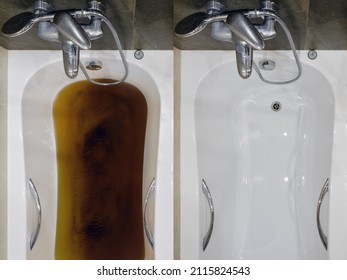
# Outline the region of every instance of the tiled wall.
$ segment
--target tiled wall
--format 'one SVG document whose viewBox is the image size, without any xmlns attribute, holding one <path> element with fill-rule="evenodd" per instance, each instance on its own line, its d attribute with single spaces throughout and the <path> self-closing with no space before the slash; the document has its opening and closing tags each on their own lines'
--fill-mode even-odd
<svg viewBox="0 0 347 280">
<path fill-rule="evenodd" d="M 274 0 L 280 7 L 280 16 L 285 22 L 292 34 L 295 44 L 298 49 L 322 49 L 343 50 L 347 49 L 347 1 L 343 0 L 337 0 L 333 1 L 327 0 Z M 175 37 L 174 42 L 177 48 L 194 50 L 195 49 L 207 50 L 212 49 L 232 49 L 232 44 L 228 43 L 224 43 L 214 40 L 210 36 L 210 26 L 195 36 L 183 39 Z M 207 0 L 175 0 L 174 19 L 174 24 L 186 16 L 199 11 L 205 12 L 205 7 Z M 230 9 L 251 8 L 259 8 L 260 0 L 222 0 L 225 5 Z M 285 35 L 279 26 L 278 29 L 278 36 L 272 40 L 266 42 L 266 49 L 290 49 Z"/>
<path fill-rule="evenodd" d="M 105 0 L 100 2 L 106 3 L 106 15 L 116 29 L 122 43 L 123 48 L 128 49 L 152 49 L 171 50 L 173 45 L 173 36 L 172 32 L 173 20 L 173 0 L 144 0 L 140 1 L 132 0 Z M 37 30 L 37 26 L 35 26 L 26 33 L 18 37 L 8 38 L 0 34 L 0 45 L 8 49 L 60 49 L 60 44 L 56 42 L 47 42 L 40 39 L 36 36 Z M 0 0 L 0 27 L 13 16 L 26 11 L 32 12 L 32 5 L 35 0 L 23 0 L 19 1 L 7 0 Z M 100 39 L 93 41 L 93 49 L 115 49 L 115 46 L 112 35 L 104 24 L 104 36 Z M 86 8 L 86 0 L 45 0 L 54 5 L 56 9 L 82 8 Z"/>
<path fill-rule="evenodd" d="M 7 101 L 7 51 L 0 47 L 0 259 L 6 259 L 6 213 L 7 215 L 6 208 L 7 202 L 6 179 L 7 170 L 6 166 L 7 157 L 6 146 L 7 148 L 6 139 L 6 120 L 7 111 L 6 107 Z"/>
<path fill-rule="evenodd" d="M 174 46 L 180 49 L 187 49 L 191 50 L 198 49 L 233 49 L 233 44 L 220 42 L 211 38 L 209 34 L 210 28 L 208 27 L 197 35 L 189 38 L 182 39 L 173 35 L 174 24 L 186 16 L 199 11 L 205 11 L 205 7 L 208 0 L 103 0 L 107 8 L 107 16 L 116 28 L 124 48 L 133 49 L 172 50 Z M 298 49 L 333 49 L 338 50 L 347 49 L 347 1 L 343 0 L 273 0 L 280 5 L 280 15 L 286 23 L 290 29 L 296 45 Z M 19 37 L 7 38 L 0 34 L 0 45 L 8 49 L 60 49 L 59 43 L 51 43 L 40 40 L 36 36 L 36 27 Z M 0 27 L 8 18 L 25 11 L 30 11 L 34 0 L 0 0 Z M 261 0 L 222 0 L 230 9 L 251 8 L 258 8 Z M 278 36 L 274 39 L 266 42 L 266 49 L 290 49 L 282 29 L 278 27 Z M 87 0 L 46 0 L 53 3 L 57 9 L 70 8 L 84 8 Z M 93 49 L 114 49 L 114 43 L 111 35 L 105 26 L 105 35 L 100 39 L 93 42 Z"/>
</svg>

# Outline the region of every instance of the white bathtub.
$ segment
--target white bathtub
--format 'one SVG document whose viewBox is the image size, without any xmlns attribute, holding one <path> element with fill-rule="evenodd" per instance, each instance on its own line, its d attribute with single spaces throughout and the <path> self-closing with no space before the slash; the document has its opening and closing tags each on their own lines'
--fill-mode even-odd
<svg viewBox="0 0 347 280">
<path fill-rule="evenodd" d="M 54 259 L 57 204 L 57 181 L 56 152 L 52 113 L 52 104 L 58 92 L 67 85 L 79 80 L 85 79 L 81 71 L 76 79 L 70 80 L 64 75 L 61 51 L 9 51 L 8 126 L 8 259 Z M 149 199 L 147 218 L 149 231 L 154 237 L 154 251 L 147 239 L 145 242 L 146 258 L 165 259 L 173 259 L 173 188 L 173 178 L 172 174 L 173 158 L 172 140 L 173 98 L 172 84 L 173 78 L 173 60 L 171 51 L 145 51 L 143 60 L 134 59 L 134 51 L 127 51 L 126 56 L 129 66 L 129 75 L 126 81 L 140 89 L 145 96 L 148 108 L 148 116 L 146 133 L 143 178 L 143 203 L 152 182 L 155 178 L 155 191 Z M 85 62 L 95 59 L 102 61 L 103 69 L 97 73 L 99 77 L 120 79 L 122 72 L 122 66 L 119 56 L 115 57 L 115 52 L 105 51 L 81 52 L 81 59 Z M 29 179 L 35 184 L 41 204 L 42 217 L 40 231 L 34 246 L 31 250 L 30 243 L 37 228 L 38 214 L 31 194 L 28 188 Z"/>
<path fill-rule="evenodd" d="M 347 52 L 319 51 L 316 61 L 308 59 L 307 52 L 301 51 L 299 55 L 303 66 L 303 75 L 297 82 L 286 85 L 270 85 L 262 82 L 254 70 L 250 79 L 244 80 L 238 76 L 233 52 L 221 51 L 182 51 L 181 56 L 181 237 L 181 259 L 347 259 L 347 227 L 345 222 L 347 215 L 347 189 L 345 175 L 347 170 L 346 113 Z M 263 75 L 272 80 L 285 80 L 295 77 L 296 68 L 290 51 L 259 52 L 253 54 L 256 64 L 265 59 L 275 60 L 276 68 L 271 71 L 263 70 Z M 282 106 L 278 112 L 271 109 L 273 104 Z M 327 251 L 322 244 L 323 237 L 327 236 Z M 328 187 L 328 193 L 323 195 L 324 186 Z M 317 221 L 321 227 L 321 235 L 318 230 Z M 318 203 L 321 194 L 322 202 Z"/>
</svg>

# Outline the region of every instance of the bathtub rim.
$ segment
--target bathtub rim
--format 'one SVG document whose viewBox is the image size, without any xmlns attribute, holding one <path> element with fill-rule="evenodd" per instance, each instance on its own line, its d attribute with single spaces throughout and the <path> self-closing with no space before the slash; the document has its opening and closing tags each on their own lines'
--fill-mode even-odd
<svg viewBox="0 0 347 280">
<path fill-rule="evenodd" d="M 22 103 L 22 93 L 28 81 L 37 69 L 61 60 L 61 51 L 8 51 L 9 66 L 8 71 L 8 128 L 7 132 L 8 148 L 7 164 L 8 188 L 8 215 L 7 231 L 8 237 L 7 244 L 8 248 L 7 259 L 25 259 L 26 249 L 26 225 L 22 224 L 18 225 L 14 218 L 16 213 L 25 213 L 25 190 L 17 185 L 26 186 L 26 182 L 17 178 L 19 174 L 25 174 L 24 165 L 24 150 L 22 136 L 22 120 L 21 108 L 17 105 Z M 171 121 L 173 117 L 173 92 L 172 88 L 173 80 L 173 51 L 144 51 L 145 57 L 139 62 L 133 55 L 134 51 L 125 51 L 126 57 L 129 63 L 134 65 L 148 73 L 158 88 L 161 110 L 159 114 L 158 153 L 157 157 L 158 161 L 156 179 L 156 203 L 155 208 L 164 209 L 164 211 L 156 211 L 156 220 L 154 232 L 156 233 L 155 257 L 159 259 L 173 259 L 173 223 L 167 223 L 167 217 L 173 216 L 173 147 L 173 134 Z M 96 54 L 107 56 L 114 55 L 114 51 L 91 51 Z M 89 53 L 82 52 L 81 57 L 88 57 Z M 20 164 L 16 164 L 13 158 L 19 159 Z M 15 71 L 20 67 L 21 71 Z M 160 183 L 165 181 L 165 185 Z"/>
<path fill-rule="evenodd" d="M 199 259 L 199 243 L 197 240 L 199 235 L 198 214 L 199 205 L 198 204 L 199 186 L 198 179 L 197 154 L 195 148 L 194 108 L 195 100 L 195 95 L 200 82 L 212 68 L 225 63 L 234 63 L 231 67 L 235 66 L 235 56 L 234 51 L 181 51 L 181 74 L 180 78 L 181 84 L 181 109 L 180 118 L 186 121 L 181 123 L 180 137 L 181 147 L 180 175 L 181 185 L 181 245 L 180 247 L 182 259 Z M 317 60 L 311 61 L 307 55 L 307 51 L 298 51 L 300 62 L 306 64 L 318 71 L 325 77 L 332 90 L 335 100 L 335 111 L 334 128 L 339 118 L 346 123 L 347 115 L 345 110 L 347 103 L 343 95 L 346 95 L 347 73 L 346 65 L 347 61 L 347 51 L 317 51 L 318 55 Z M 339 223 L 337 217 L 341 211 L 347 211 L 347 207 L 340 202 L 330 207 L 329 220 L 330 225 L 329 232 L 330 242 L 329 259 L 347 259 L 347 254 L 341 248 L 342 235 L 347 233 L 347 225 L 340 230 L 335 230 Z M 342 188 L 338 190 L 334 185 L 344 185 L 342 175 L 332 167 L 331 176 L 332 193 L 330 200 L 337 201 L 339 197 L 343 196 L 347 191 Z M 336 130 L 334 133 L 332 157 L 333 163 L 337 161 L 347 163 L 336 151 Z M 254 51 L 256 61 L 262 52 L 269 53 L 274 51 Z M 290 51 L 275 51 L 278 53 L 290 56 Z M 343 240 L 342 248 L 347 248 L 347 242 Z M 185 80 L 184 76 L 189 74 L 189 81 Z M 196 65 L 194 72 L 189 66 Z M 335 240 L 335 236 L 339 237 L 339 242 Z M 189 217 L 185 216 L 185 213 L 189 213 Z M 257 74 L 253 70 L 253 76 Z M 188 187 L 193 188 L 190 191 Z M 189 230 L 184 230 L 189 227 Z"/>
</svg>

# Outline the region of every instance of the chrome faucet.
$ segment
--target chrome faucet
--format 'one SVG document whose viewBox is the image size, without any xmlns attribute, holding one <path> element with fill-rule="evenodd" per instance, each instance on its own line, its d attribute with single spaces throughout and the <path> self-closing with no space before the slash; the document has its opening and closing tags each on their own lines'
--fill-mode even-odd
<svg viewBox="0 0 347 280">
<path fill-rule="evenodd" d="M 89 38 L 87 34 L 84 30 L 70 14 L 66 12 L 57 12 L 53 19 L 53 25 L 59 33 L 58 37 L 60 42 L 62 43 L 62 47 L 64 67 L 66 75 L 70 78 L 73 78 L 77 76 L 79 67 L 79 48 L 86 49 L 91 49 L 91 43 Z"/>
<path fill-rule="evenodd" d="M 79 48 L 86 49 L 91 49 L 91 40 L 96 39 L 102 36 L 101 20 L 105 10 L 104 6 L 99 1 L 89 1 L 87 9 L 83 10 L 53 10 L 53 8 L 48 2 L 42 1 L 35 1 L 33 8 L 33 13 L 25 12 L 17 15 L 9 19 L 2 27 L 2 33 L 7 36 L 12 37 L 21 35 L 31 29 L 35 23 L 38 23 L 38 35 L 42 40 L 60 42 L 62 46 L 64 68 L 66 75 L 70 78 L 74 78 L 77 76 L 79 67 Z M 75 18 L 90 18 L 89 24 L 79 24 Z"/>
<path fill-rule="evenodd" d="M 175 30 L 176 35 L 182 37 L 187 37 L 195 35 L 206 27 L 211 22 L 211 36 L 217 40 L 229 42 L 234 42 L 235 46 L 238 72 L 241 77 L 245 79 L 250 77 L 252 72 L 253 48 L 259 50 L 264 49 L 265 45 L 264 41 L 272 38 L 276 36 L 275 22 L 275 18 L 278 18 L 278 6 L 273 2 L 267 0 L 261 2 L 260 10 L 228 10 L 224 4 L 215 0 L 210 0 L 207 4 L 207 13 L 200 12 L 193 14 L 183 19 L 176 25 Z M 264 21 L 260 24 L 253 24 L 249 19 L 260 18 Z"/>
</svg>

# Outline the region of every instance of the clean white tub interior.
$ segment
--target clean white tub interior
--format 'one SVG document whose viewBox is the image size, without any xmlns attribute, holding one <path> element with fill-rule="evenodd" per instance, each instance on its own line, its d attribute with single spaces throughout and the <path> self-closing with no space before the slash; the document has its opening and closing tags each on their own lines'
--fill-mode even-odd
<svg viewBox="0 0 347 280">
<path fill-rule="evenodd" d="M 224 64 L 211 69 L 200 82 L 197 90 L 195 108 L 195 118 L 199 179 L 206 181 L 212 194 L 215 210 L 215 222 L 211 241 L 205 252 L 200 252 L 200 258 L 245 259 L 297 259 L 328 258 L 318 236 L 315 215 L 316 206 L 321 189 L 330 173 L 334 110 L 334 102 L 331 88 L 323 76 L 317 71 L 304 65 L 304 69 L 307 79 L 303 79 L 293 84 L 282 86 L 268 85 L 253 78 L 247 81 L 239 79 L 227 79 L 223 77 L 233 75 L 230 64 Z M 210 216 L 201 214 L 200 239 L 206 231 Z M 317 90 L 310 89 L 310 79 L 317 79 Z M 283 107 L 275 113 L 270 106 L 275 102 Z M 321 210 L 322 223 L 327 223 Z M 207 207 L 199 205 L 202 210 Z"/>
<path fill-rule="evenodd" d="M 28 258 L 39 259 L 54 258 L 55 229 L 56 219 L 56 173 L 55 144 L 52 117 L 52 104 L 57 93 L 65 86 L 76 81 L 65 78 L 60 51 L 9 51 L 9 122 L 8 135 L 9 139 L 8 168 L 9 179 L 8 244 L 8 259 L 23 259 Z M 143 60 L 138 61 L 133 58 L 133 52 L 127 52 L 127 59 L 129 63 L 129 74 L 127 82 L 139 88 L 145 95 L 148 106 L 148 116 L 146 137 L 143 181 L 144 187 L 144 198 L 152 179 L 156 179 L 155 199 L 151 197 L 151 202 L 155 201 L 149 221 L 155 242 L 155 259 L 171 259 L 173 255 L 173 224 L 166 219 L 172 215 L 173 210 L 172 197 L 172 149 L 167 147 L 172 147 L 172 127 L 171 123 L 172 109 L 172 52 L 146 52 Z M 31 211 L 31 198 L 26 189 L 29 178 L 33 180 L 39 193 L 42 206 L 42 223 L 40 235 L 33 250 L 28 250 L 28 239 L 35 225 L 35 211 Z M 103 61 L 102 77 L 114 78 L 121 75 L 123 69 L 119 59 L 115 60 L 114 52 L 86 52 L 87 57 L 83 60 L 87 61 L 93 58 Z M 151 252 L 148 242 L 146 242 L 146 252 Z M 85 79 L 81 72 L 76 80 Z M 148 258 L 152 254 L 146 254 Z"/>
<path fill-rule="evenodd" d="M 315 228 L 315 214 L 318 197 L 326 178 L 330 176 L 330 165 L 331 155 L 327 152 L 316 153 L 319 146 L 331 146 L 333 124 L 335 120 L 335 138 L 333 162 L 343 160 L 336 152 L 336 130 L 339 125 L 336 119 L 341 118 L 340 106 L 344 99 L 346 76 L 342 77 L 341 69 L 347 70 L 340 60 L 346 60 L 345 53 L 319 52 L 317 60 L 313 61 L 307 60 L 305 52 L 299 53 L 304 66 L 303 75 L 298 83 L 300 90 L 295 89 L 295 84 L 284 86 L 273 86 L 261 83 L 255 72 L 249 80 L 242 80 L 238 77 L 232 53 L 219 51 L 193 52 L 182 52 L 181 101 L 182 106 L 181 117 L 181 148 L 181 254 L 182 259 L 217 258 L 271 258 L 327 258 L 318 236 L 312 237 L 306 234 L 306 228 Z M 345 192 L 344 181 L 337 177 L 338 170 L 333 163 L 330 181 L 329 192 L 322 207 L 322 221 L 327 230 L 327 218 L 323 214 L 328 212 L 327 206 L 330 202 L 329 247 L 330 258 L 346 258 L 346 252 L 340 248 L 346 248 L 346 242 L 339 237 L 346 229 L 341 220 L 337 218 L 344 209 L 344 199 L 339 195 Z M 201 241 L 208 227 L 209 219 L 208 206 L 200 191 L 201 179 L 205 179 L 210 188 L 211 193 L 215 192 L 215 231 L 205 252 L 201 250 Z M 282 79 L 295 76 L 295 65 L 292 60 L 289 70 L 286 72 L 285 63 L 290 61 L 291 52 L 255 52 L 255 61 L 272 57 L 280 67 Z M 305 209 L 306 204 L 312 205 L 310 209 L 297 217 L 299 224 L 295 227 L 291 227 L 281 218 L 295 215 Z M 283 108 L 280 112 L 263 111 L 275 100 L 282 101 Z M 264 186 L 278 195 L 278 201 L 267 200 L 267 192 L 263 191 Z M 284 253 L 281 249 L 281 239 L 287 240 L 291 253 Z M 297 163 L 286 166 L 276 164 L 283 157 L 290 163 L 294 158 Z M 324 65 L 333 67 L 336 72 L 328 73 L 318 70 Z M 259 215 L 271 219 L 266 229 L 257 215 Z M 273 159 L 271 166 L 264 166 L 261 161 L 265 156 Z M 276 182 L 289 191 L 289 195 L 276 188 Z M 318 185 L 316 193 L 308 191 L 308 185 Z M 264 177 L 273 178 L 273 184 L 267 187 Z M 281 202 L 287 204 L 283 211 L 276 210 Z M 266 248 L 257 248 L 262 241 L 271 245 Z M 313 243 L 318 243 L 319 247 L 318 252 L 312 252 Z M 266 145 L 277 134 L 276 143 Z M 224 220 L 216 218 L 221 212 L 225 213 Z M 223 239 L 230 240 L 229 245 L 219 243 Z M 233 211 L 239 212 L 238 219 L 232 216 Z M 299 241 L 308 246 L 297 248 Z M 271 74 L 276 79 L 275 69 L 272 74 L 264 73 L 270 78 Z M 249 219 L 253 220 L 253 229 L 250 225 Z M 287 238 L 300 234 L 298 238 Z M 273 114 L 277 114 L 277 118 L 273 119 Z M 235 189 L 235 185 L 244 186 Z M 312 222 L 306 222 L 310 216 Z M 301 199 L 308 196 L 308 201 Z M 267 151 L 260 147 L 268 147 Z M 294 205 L 293 197 L 297 198 Z M 337 63 L 332 63 L 333 57 Z M 206 213 L 200 215 L 200 210 Z M 231 161 L 232 156 L 236 162 Z M 335 109 L 333 101 L 335 97 Z M 345 151 L 345 147 L 339 147 Z"/>
</svg>

